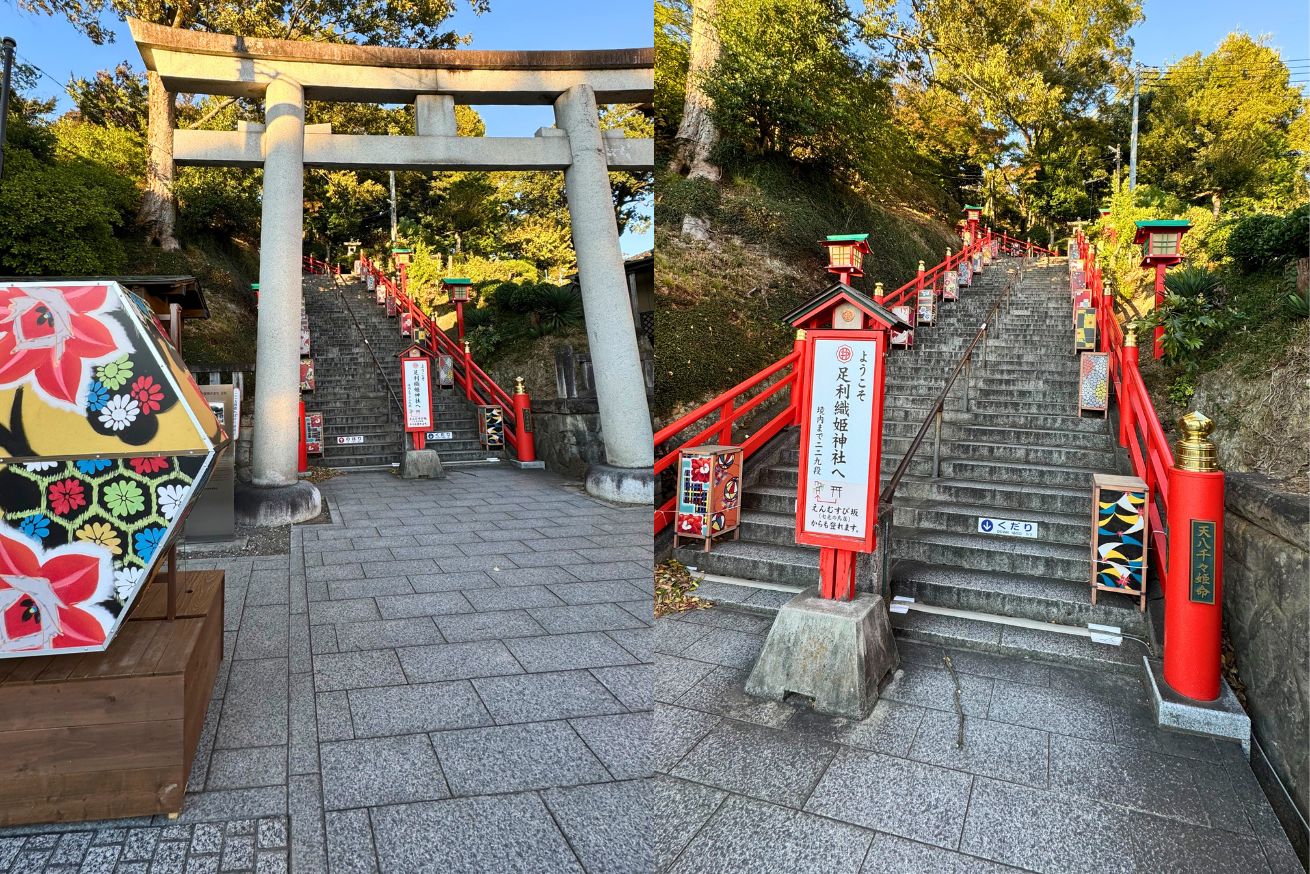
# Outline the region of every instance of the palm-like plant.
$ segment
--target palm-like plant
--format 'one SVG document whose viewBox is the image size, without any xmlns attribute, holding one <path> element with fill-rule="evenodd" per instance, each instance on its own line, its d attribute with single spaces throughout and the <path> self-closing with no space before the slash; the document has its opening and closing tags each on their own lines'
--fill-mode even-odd
<svg viewBox="0 0 1310 874">
<path fill-rule="evenodd" d="M 542 286 L 537 297 L 535 311 L 538 317 L 538 324 L 542 333 L 551 333 L 581 324 L 583 320 L 583 308 L 580 296 L 574 286 Z"/>
</svg>

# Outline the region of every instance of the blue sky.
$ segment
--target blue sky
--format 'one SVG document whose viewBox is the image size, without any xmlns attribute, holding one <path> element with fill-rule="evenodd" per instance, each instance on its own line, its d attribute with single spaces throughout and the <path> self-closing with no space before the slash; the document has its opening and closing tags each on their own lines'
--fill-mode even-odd
<svg viewBox="0 0 1310 874">
<path fill-rule="evenodd" d="M 1270 36 L 1270 44 L 1279 50 L 1285 61 L 1310 58 L 1310 5 L 1303 0 L 1247 0 L 1235 3 L 1230 0 L 1147 0 L 1144 6 L 1145 20 L 1137 25 L 1130 34 L 1134 38 L 1136 59 L 1145 65 L 1162 66 L 1197 51 L 1208 53 L 1216 48 L 1226 34 L 1234 30 L 1242 30 L 1255 36 L 1266 34 Z"/>
<path fill-rule="evenodd" d="M 472 36 L 471 49 L 575 49 L 649 47 L 653 38 L 653 4 L 648 0 L 575 0 L 554 4 L 530 0 L 491 0 L 491 12 L 477 17 L 462 0 L 458 12 L 449 22 L 452 29 Z M 139 71 L 142 63 L 125 25 L 115 22 L 116 42 L 96 47 L 62 19 L 19 13 L 11 0 L 0 0 L 0 35 L 10 35 L 17 41 L 19 57 L 48 73 L 39 80 L 38 96 L 60 98 L 60 111 L 72 106 L 61 86 L 74 76 L 90 77 L 99 69 L 109 69 L 126 59 Z M 531 135 L 537 128 L 554 123 L 551 107 L 477 106 L 487 125 L 488 136 Z M 640 235 L 626 234 L 621 241 L 624 251 L 630 254 L 652 248 L 653 231 Z"/>
</svg>

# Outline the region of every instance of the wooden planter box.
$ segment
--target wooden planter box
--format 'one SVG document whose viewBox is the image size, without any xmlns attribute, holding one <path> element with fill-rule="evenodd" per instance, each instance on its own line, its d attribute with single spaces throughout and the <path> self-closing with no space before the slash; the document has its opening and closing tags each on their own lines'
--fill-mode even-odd
<svg viewBox="0 0 1310 874">
<path fill-rule="evenodd" d="M 164 620 L 165 586 L 161 575 L 139 596 L 137 606 L 106 652 L 0 660 L 0 826 L 90 820 L 179 813 L 222 654 L 223 572 L 179 573 L 176 620 Z"/>
</svg>

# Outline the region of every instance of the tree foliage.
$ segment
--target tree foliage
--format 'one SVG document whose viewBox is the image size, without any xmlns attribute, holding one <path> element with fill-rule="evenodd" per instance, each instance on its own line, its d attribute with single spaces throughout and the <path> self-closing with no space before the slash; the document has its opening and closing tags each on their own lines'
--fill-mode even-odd
<svg viewBox="0 0 1310 874">
<path fill-rule="evenodd" d="M 1142 178 L 1189 202 L 1206 201 L 1217 218 L 1224 202 L 1238 209 L 1285 205 L 1307 198 L 1307 103 L 1289 80 L 1289 71 L 1275 50 L 1245 34 L 1233 33 L 1210 55 L 1192 54 L 1170 67 L 1158 81 L 1147 83 L 1140 152 L 1142 156 Z"/>
</svg>

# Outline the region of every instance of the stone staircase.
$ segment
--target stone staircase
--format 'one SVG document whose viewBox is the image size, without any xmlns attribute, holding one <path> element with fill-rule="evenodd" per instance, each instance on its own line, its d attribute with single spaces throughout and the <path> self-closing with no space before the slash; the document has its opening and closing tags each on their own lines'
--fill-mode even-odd
<svg viewBox="0 0 1310 874">
<path fill-rule="evenodd" d="M 397 399 L 401 397 L 399 354 L 410 342 L 400 336 L 398 320 L 389 316 L 367 292 L 364 284 L 350 277 L 304 276 L 304 293 L 316 378 L 316 390 L 303 393 L 307 411 L 324 413 L 324 450 L 322 456 L 309 456 L 312 466 L 343 468 L 389 467 L 397 464 L 407 443 Z M 483 450 L 478 441 L 476 410 L 457 389 L 433 389 L 433 431 L 451 431 L 453 439 L 427 443 L 439 452 L 443 464 L 483 462 L 501 455 Z M 339 443 L 341 437 L 363 437 L 362 442 Z"/>
<path fill-rule="evenodd" d="M 1091 475 L 1124 470 L 1110 422 L 1094 414 L 1077 416 L 1077 373 L 1066 265 L 1063 261 L 1028 268 L 996 330 L 990 330 L 984 363 L 975 356 L 967 411 L 961 375 L 947 401 L 942 430 L 940 478 L 932 477 L 932 430 L 918 450 L 893 500 L 892 594 L 913 598 L 917 604 L 974 614 L 969 617 L 913 610 L 892 616 L 899 637 L 925 642 L 1126 672 L 1139 670 L 1144 646 L 1128 638 L 1118 647 L 1034 626 L 1039 623 L 1084 627 L 1090 623 L 1119 627 L 1125 636 L 1151 640 L 1149 624 L 1129 597 L 1102 592 L 1095 607 L 1090 598 Z M 795 544 L 794 517 L 799 455 L 795 433 L 744 493 L 740 540 L 718 542 L 708 555 L 689 545 L 675 551 L 679 560 L 711 576 L 700 591 L 708 598 L 752 609 L 776 609 L 791 591 L 818 583 L 818 549 Z M 893 350 L 888 373 L 882 468 L 884 481 L 895 470 L 949 375 L 1020 261 L 997 260 L 956 303 L 945 304 L 941 324 L 917 331 L 913 351 Z M 1039 539 L 986 535 L 977 530 L 981 516 L 1038 522 Z M 760 592 L 760 582 L 776 591 Z"/>
</svg>

